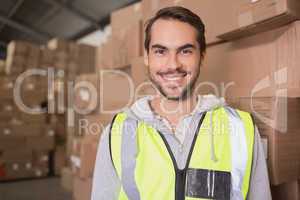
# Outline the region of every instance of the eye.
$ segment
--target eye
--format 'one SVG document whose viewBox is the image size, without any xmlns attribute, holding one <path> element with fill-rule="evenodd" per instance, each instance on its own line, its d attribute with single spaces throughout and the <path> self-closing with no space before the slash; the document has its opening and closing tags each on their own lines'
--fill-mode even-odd
<svg viewBox="0 0 300 200">
<path fill-rule="evenodd" d="M 184 49 L 180 52 L 184 55 L 189 55 L 193 53 L 194 52 L 190 49 Z"/>
<path fill-rule="evenodd" d="M 165 54 L 166 50 L 164 49 L 155 49 L 154 51 L 154 55 L 155 54 L 160 56 Z"/>
</svg>

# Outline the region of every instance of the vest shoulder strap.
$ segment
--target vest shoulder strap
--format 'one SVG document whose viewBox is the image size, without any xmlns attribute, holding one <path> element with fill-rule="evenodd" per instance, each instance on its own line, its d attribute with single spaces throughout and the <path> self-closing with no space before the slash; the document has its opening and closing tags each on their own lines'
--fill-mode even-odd
<svg viewBox="0 0 300 200">
<path fill-rule="evenodd" d="M 140 196 L 135 180 L 135 171 L 137 151 L 137 142 L 136 135 L 137 131 L 138 121 L 132 118 L 127 117 L 126 113 L 118 113 L 114 118 L 113 122 L 111 123 L 111 127 L 109 135 L 109 140 L 111 156 L 112 162 L 114 166 L 118 176 L 121 180 L 122 186 L 120 195 L 127 196 L 128 199 L 136 200 L 140 200 Z"/>
</svg>

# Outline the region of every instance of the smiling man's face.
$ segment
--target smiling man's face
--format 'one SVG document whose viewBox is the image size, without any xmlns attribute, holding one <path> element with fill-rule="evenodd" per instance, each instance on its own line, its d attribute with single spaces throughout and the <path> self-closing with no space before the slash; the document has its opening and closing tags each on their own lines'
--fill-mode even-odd
<svg viewBox="0 0 300 200">
<path fill-rule="evenodd" d="M 149 75 L 151 80 L 160 91 L 162 95 L 171 100 L 183 100 L 189 96 L 195 84 L 199 74 L 200 68 L 200 48 L 197 39 L 197 32 L 195 28 L 187 23 L 181 22 L 177 20 L 159 19 L 153 25 L 151 29 L 151 39 L 149 47 L 149 52 L 147 57 L 145 57 L 145 64 L 149 66 Z"/>
</svg>

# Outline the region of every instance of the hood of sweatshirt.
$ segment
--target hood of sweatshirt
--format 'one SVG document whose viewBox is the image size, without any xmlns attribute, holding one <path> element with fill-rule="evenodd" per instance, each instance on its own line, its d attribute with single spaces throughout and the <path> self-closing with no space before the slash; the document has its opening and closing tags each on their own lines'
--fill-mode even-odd
<svg viewBox="0 0 300 200">
<path fill-rule="evenodd" d="M 149 102 L 155 97 L 151 96 L 147 96 L 137 100 L 129 109 L 125 111 L 129 116 L 134 118 L 134 119 L 146 121 L 150 120 L 158 116 L 152 111 Z M 194 109 L 190 114 L 191 115 L 198 113 L 201 113 L 211 111 L 219 107 L 225 106 L 227 104 L 226 103 L 223 97 L 219 98 L 214 95 L 210 94 L 208 95 L 201 95 L 197 96 L 197 103 Z"/>
<path fill-rule="evenodd" d="M 139 120 L 144 121 L 150 124 L 155 128 L 159 128 L 156 126 L 158 125 L 157 121 L 160 116 L 156 115 L 152 110 L 149 103 L 155 97 L 151 96 L 146 96 L 136 101 L 129 109 L 125 110 L 128 116 L 129 117 L 139 121 Z M 193 111 L 189 114 L 187 115 L 193 115 L 202 113 L 207 112 L 213 112 L 213 110 L 219 107 L 226 106 L 226 104 L 224 98 L 219 98 L 214 95 L 208 94 L 210 95 L 201 95 L 197 96 L 197 103 Z M 210 114 L 210 135 L 211 149 L 210 153 L 211 158 L 214 162 L 218 162 L 215 154 L 214 143 L 213 129 L 212 122 L 212 114 Z"/>
</svg>

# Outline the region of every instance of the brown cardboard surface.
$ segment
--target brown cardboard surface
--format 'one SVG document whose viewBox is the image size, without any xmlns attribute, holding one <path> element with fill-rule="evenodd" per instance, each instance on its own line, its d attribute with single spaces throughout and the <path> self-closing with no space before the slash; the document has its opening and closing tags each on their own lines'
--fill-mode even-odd
<svg viewBox="0 0 300 200">
<path fill-rule="evenodd" d="M 112 36 L 111 34 L 113 52 L 112 56 L 113 58 L 113 62 L 110 68 L 122 68 L 128 66 L 132 58 L 140 56 L 143 52 L 142 43 L 142 26 L 141 22 L 142 18 L 141 6 L 141 2 L 139 2 L 134 4 L 118 10 L 113 12 L 111 16 Z"/>
<path fill-rule="evenodd" d="M 53 65 L 55 55 L 55 51 L 53 50 L 47 49 L 49 48 L 45 48 L 41 49 L 41 56 L 40 63 L 40 67 L 45 68 L 54 66 Z"/>
<path fill-rule="evenodd" d="M 217 95 L 229 97 L 248 97 L 252 95 L 255 97 L 263 97 L 274 96 L 276 92 L 286 93 L 290 97 L 296 97 L 300 95 L 300 88 L 299 67 L 300 61 L 299 57 L 300 49 L 297 42 L 300 37 L 300 22 L 296 22 L 281 28 L 231 42 L 209 47 L 200 72 L 200 82 L 210 81 L 218 87 Z M 224 95 L 224 90 L 220 91 L 219 87 L 221 87 L 223 82 L 227 88 Z M 279 91 L 286 88 L 288 91 Z M 215 85 L 209 89 L 213 90 Z"/>
<path fill-rule="evenodd" d="M 240 0 L 231 8 L 231 12 L 235 14 L 235 17 L 233 21 L 229 21 L 227 26 L 224 26 L 222 30 L 223 34 L 219 35 L 220 38 L 227 40 L 229 40 L 254 34 L 265 31 L 280 27 L 293 21 L 300 18 L 300 2 L 297 0 L 264 0 L 252 2 L 250 1 L 242 1 Z M 229 6 L 225 7 L 222 8 L 228 11 L 225 13 L 229 13 Z"/>
<path fill-rule="evenodd" d="M 134 96 L 134 89 L 133 85 L 131 81 L 130 72 L 123 70 L 115 70 L 111 71 L 103 70 L 100 73 L 99 77 L 100 83 L 100 113 L 104 113 L 108 112 L 111 113 L 115 113 L 120 109 L 122 109 L 127 106 L 131 105 L 133 98 L 130 98 Z"/>
<path fill-rule="evenodd" d="M 1 123 L 0 126 L 1 127 L 0 136 L 2 138 L 14 138 L 32 136 L 40 136 L 44 135 L 43 131 L 45 125 L 41 124 L 27 124 L 23 123 L 19 124 L 15 124 Z"/>
<path fill-rule="evenodd" d="M 26 140 L 26 145 L 29 147 L 27 148 L 31 148 L 35 150 L 53 150 L 55 145 L 55 143 L 54 136 L 42 136 L 38 137 L 27 137 Z"/>
<path fill-rule="evenodd" d="M 233 0 L 229 3 L 225 1 L 209 0 L 204 0 L 200 1 L 196 0 L 143 0 L 142 2 L 143 18 L 144 22 L 152 16 L 153 16 L 158 9 L 169 6 L 182 6 L 191 10 L 195 13 L 200 16 L 206 26 L 206 38 L 209 45 L 224 40 L 230 40 L 277 28 L 300 18 L 300 3 L 296 0 L 263 0 L 252 2 L 253 1 Z"/>
<path fill-rule="evenodd" d="M 4 162 L 20 162 L 24 161 L 25 162 L 30 160 L 30 162 L 33 158 L 32 150 L 28 148 L 24 147 L 23 147 L 19 149 L 10 150 L 6 151 L 3 152 L 1 156 L 1 160 Z"/>
<path fill-rule="evenodd" d="M 102 68 L 112 68 L 114 65 L 114 58 L 113 60 L 114 53 L 113 44 L 113 40 L 111 36 L 110 35 L 107 39 L 107 41 L 102 45 L 101 50 L 97 56 L 101 56 L 97 59 L 97 63 L 98 69 L 100 65 L 101 67 Z"/>
<path fill-rule="evenodd" d="M 141 56 L 143 53 L 142 29 L 142 25 L 141 21 L 137 21 L 127 28 L 125 28 L 118 30 L 112 33 L 113 43 L 113 47 L 114 51 L 113 58 L 114 59 L 112 68 L 123 68 L 129 65 L 131 60 L 134 58 Z"/>
<path fill-rule="evenodd" d="M 25 141 L 25 137 L 19 137 L 17 138 L 11 138 L 3 139 L 3 137 L 0 141 L 0 150 L 13 150 L 17 147 L 15 146 L 24 146 L 26 139 Z"/>
</svg>

